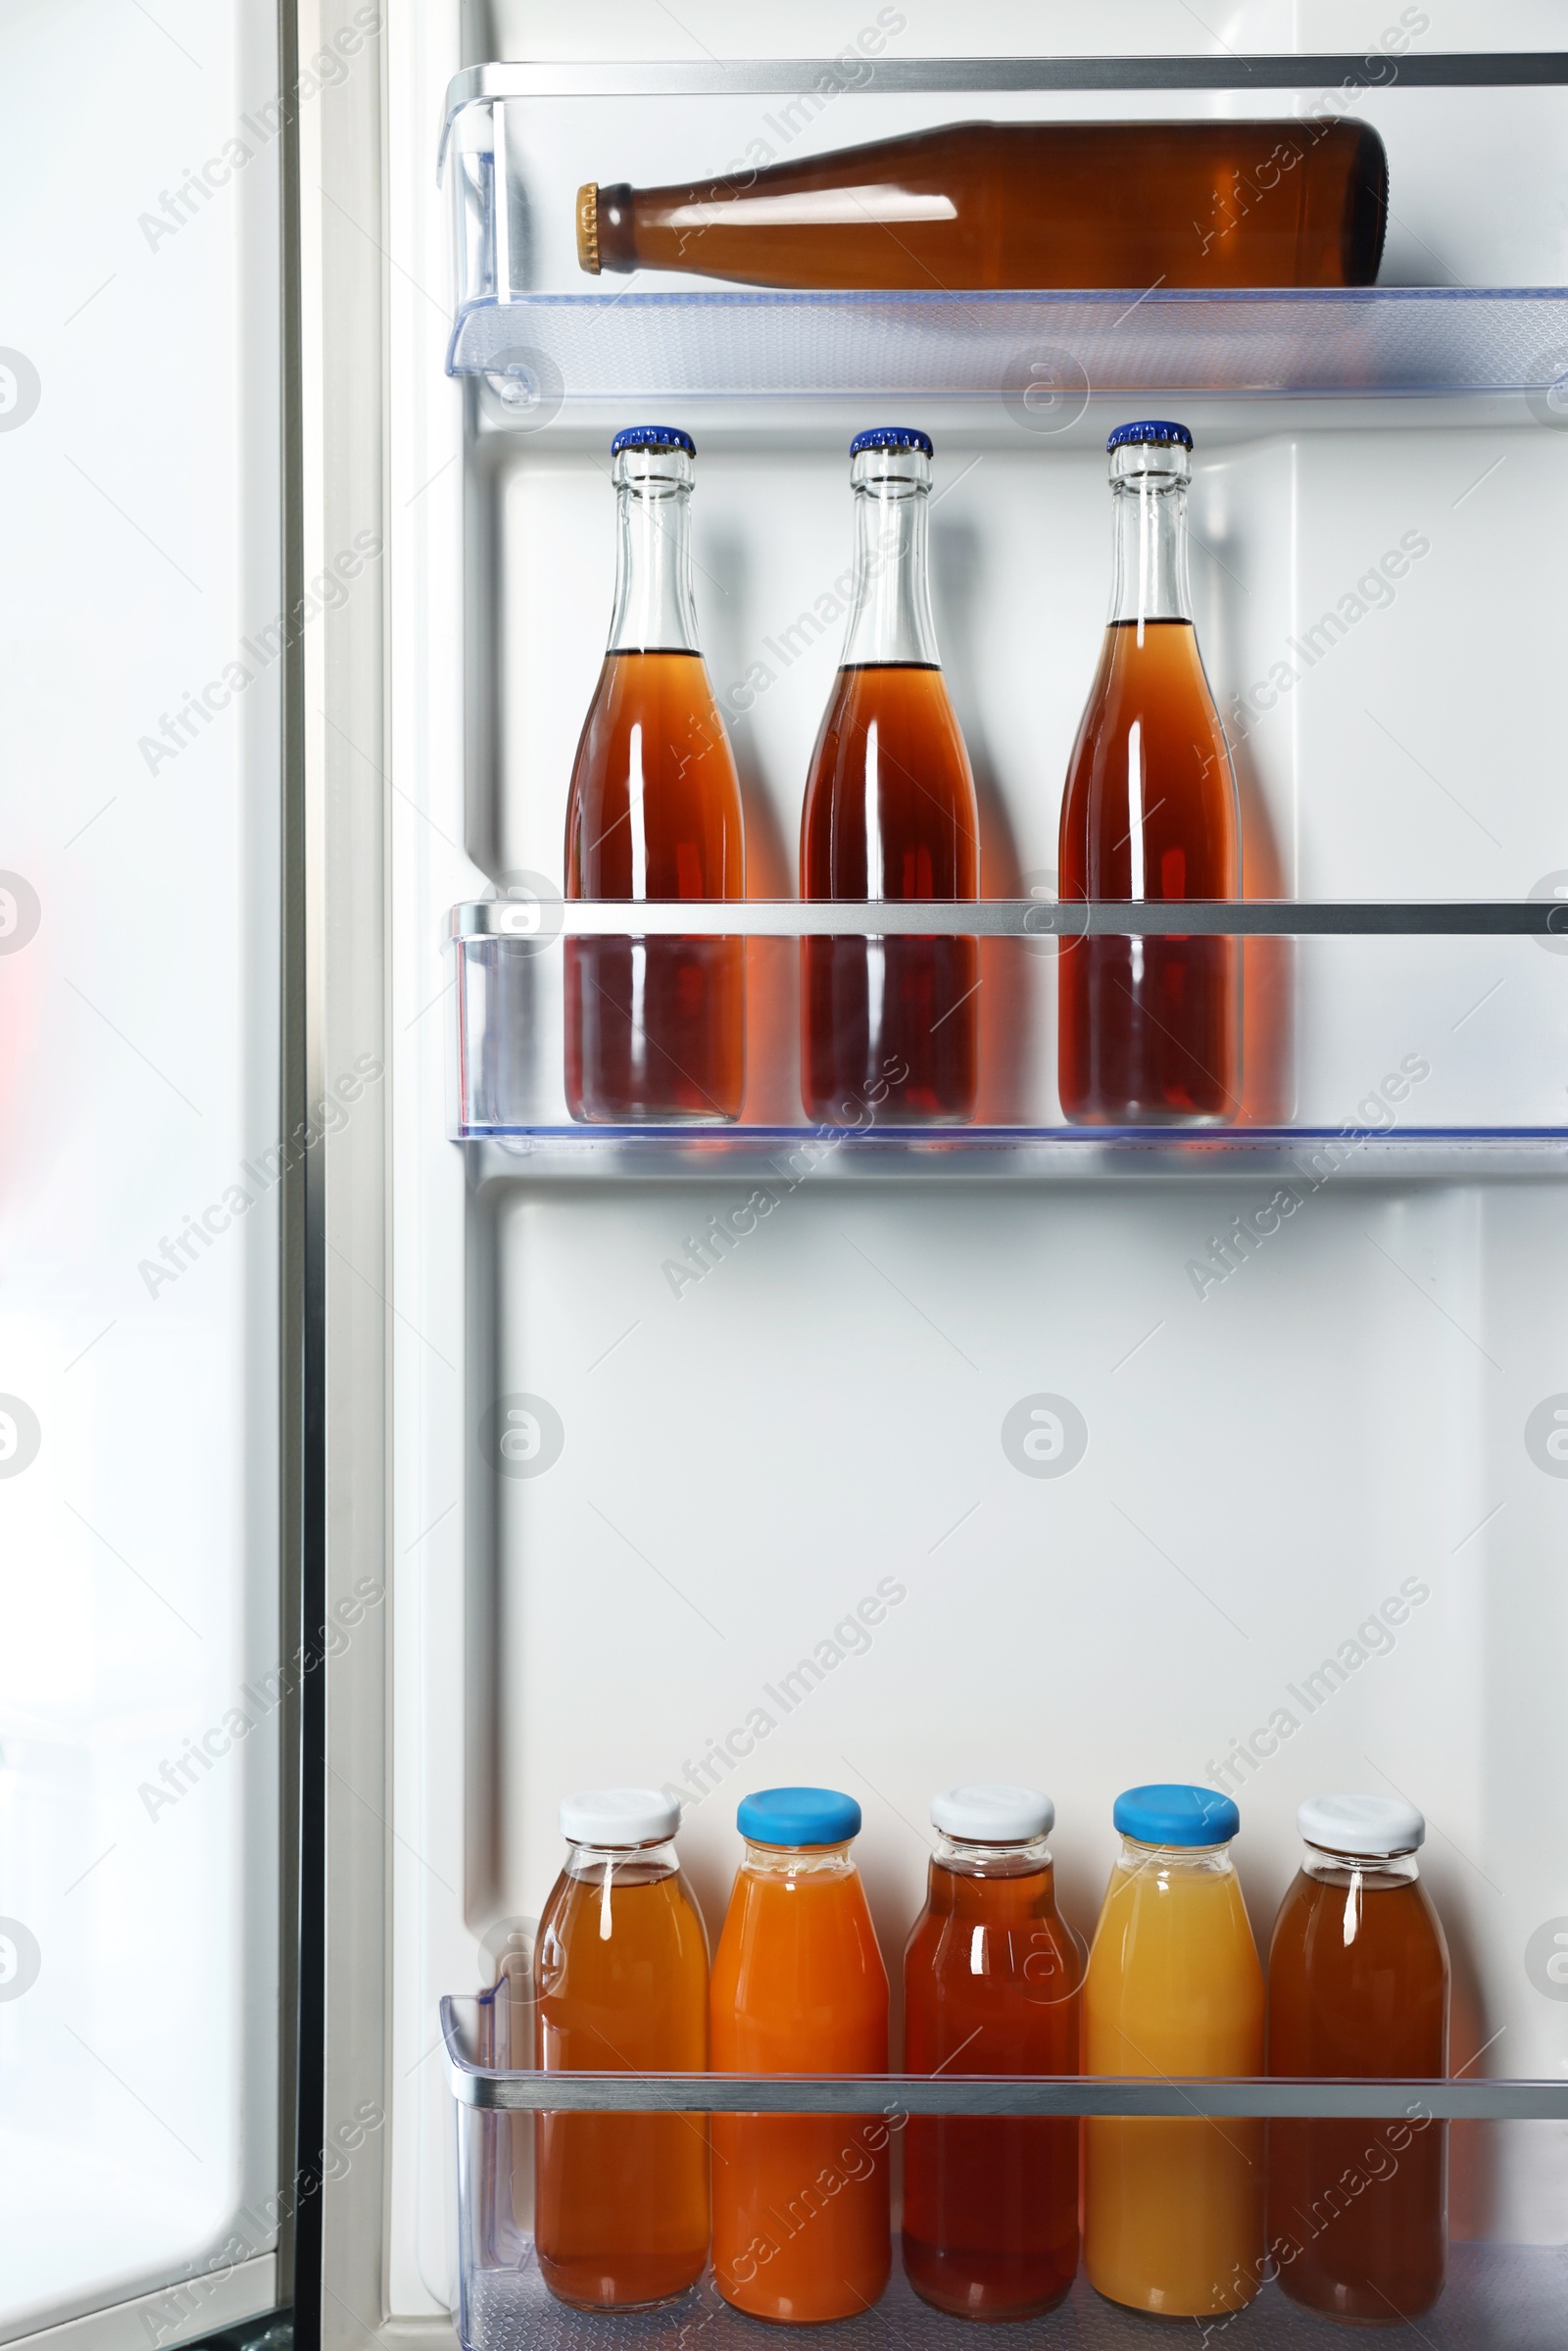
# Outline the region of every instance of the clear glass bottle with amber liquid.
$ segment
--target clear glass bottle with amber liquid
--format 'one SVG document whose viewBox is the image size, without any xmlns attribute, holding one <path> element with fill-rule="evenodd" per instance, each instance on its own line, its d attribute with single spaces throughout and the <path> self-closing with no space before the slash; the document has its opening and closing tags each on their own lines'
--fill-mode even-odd
<svg viewBox="0 0 1568 2351">
<path fill-rule="evenodd" d="M 1426 1834 L 1422 1813 L 1402 1798 L 1345 1793 L 1308 1799 L 1297 1816 L 1306 1851 L 1277 1917 L 1269 1958 L 1267 2027 L 1269 2074 L 1299 2079 L 1431 2081 L 1448 2071 L 1449 1963 L 1443 1929 L 1418 1874 L 1417 1851 Z M 1393 2121 L 1275 2118 L 1268 2126 L 1268 2236 L 1283 2289 L 1297 2303 L 1350 2326 L 1414 2325 L 1439 2299 L 1446 2272 L 1446 2130 L 1413 2090 L 1403 2118 Z"/>
<path fill-rule="evenodd" d="M 739 900 L 745 897 L 742 805 L 734 758 L 698 642 L 689 535 L 695 449 L 689 434 L 654 425 L 617 432 L 612 446 L 618 524 L 615 603 L 604 665 L 580 737 L 569 789 L 565 838 L 565 897 L 619 900 Z M 732 1121 L 740 1112 L 745 1081 L 745 984 L 742 935 L 615 935 L 567 938 L 564 962 L 566 1096 L 574 1119 L 610 1123 Z"/>
<path fill-rule="evenodd" d="M 885 426 L 858 434 L 850 449 L 856 534 L 853 601 L 844 653 L 814 750 L 803 815 L 800 891 L 804 899 L 918 901 L 973 899 L 978 893 L 978 812 L 969 759 L 940 666 L 929 599 L 927 514 L 933 444 L 922 431 Z M 972 937 L 833 936 L 803 942 L 802 1096 L 808 1115 L 819 1122 L 966 1122 L 973 1114 L 977 1078 L 978 941 Z"/>
<path fill-rule="evenodd" d="M 1082 1949 L 1057 1910 L 1053 1860 L 1046 1842 L 1055 1816 L 1051 1798 L 1027 1788 L 983 1783 L 956 1788 L 933 1797 L 930 1816 L 941 1837 L 929 1869 L 927 1902 L 906 1947 L 906 2069 L 912 2074 L 1073 2076 L 1080 2071 Z M 1052 2309 L 1071 2287 L 1079 2260 L 1079 2125 L 1075 2116 L 982 2117 L 911 2116 L 906 2131 L 902 2249 L 906 2276 L 923 2301 L 959 2318 L 1018 2322 Z"/>
<path fill-rule="evenodd" d="M 534 1961 L 534 2057 L 539 2070 L 604 2073 L 701 2072 L 707 2064 L 708 1944 L 702 1918 L 674 1853 L 679 1802 L 656 1790 L 612 1788 L 566 1798 L 560 1809 L 568 1853 L 542 1914 Z M 534 2116 L 534 2234 L 539 2273 L 556 2299 L 586 2311 L 645 2309 L 686 2293 L 704 2269 L 710 2236 L 709 2147 L 705 2118 L 685 2112 L 542 2111 Z"/>
<path fill-rule="evenodd" d="M 1192 437 L 1181 424 L 1155 420 L 1119 426 L 1107 440 L 1114 517 L 1114 572 L 1110 612 L 1100 662 L 1069 762 L 1058 832 L 1060 899 L 1127 901 L 1157 906 L 1241 896 L 1241 813 L 1229 751 L 1199 650 L 1188 580 L 1186 505 Z M 1091 936 L 1064 943 L 1058 963 L 1058 1090 L 1063 1113 L 1070 1121 L 1106 1124 L 1217 1124 L 1236 1117 L 1241 1096 L 1241 946 L 1235 937 L 1171 934 Z"/>
</svg>

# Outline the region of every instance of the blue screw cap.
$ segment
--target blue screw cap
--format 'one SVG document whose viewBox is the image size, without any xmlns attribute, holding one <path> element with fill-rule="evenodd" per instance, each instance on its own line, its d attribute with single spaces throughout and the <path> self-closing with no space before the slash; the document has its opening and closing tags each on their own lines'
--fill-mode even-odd
<svg viewBox="0 0 1568 2351">
<path fill-rule="evenodd" d="M 859 1803 L 848 1794 L 816 1788 L 784 1788 L 759 1791 L 742 1799 L 737 1812 L 737 1828 L 748 1841 L 785 1848 L 828 1846 L 845 1842 L 859 1834 L 862 1818 Z"/>
<path fill-rule="evenodd" d="M 1113 1809 L 1113 1823 L 1119 1834 L 1149 1845 L 1197 1848 L 1228 1843 L 1240 1831 L 1240 1811 L 1232 1798 L 1211 1789 L 1184 1784 L 1154 1784 L 1127 1789 L 1117 1797 Z"/>
<path fill-rule="evenodd" d="M 861 431 L 851 441 L 851 458 L 864 451 L 879 449 L 916 449 L 929 459 L 934 455 L 933 444 L 929 436 L 917 428 L 899 426 L 882 426 Z"/>
<path fill-rule="evenodd" d="M 1186 425 L 1170 420 L 1149 419 L 1125 423 L 1113 429 L 1107 437 L 1106 448 L 1107 454 L 1124 445 L 1141 444 L 1162 446 L 1179 445 L 1189 451 L 1193 449 L 1193 437 Z"/>
<path fill-rule="evenodd" d="M 681 428 L 662 425 L 646 425 L 626 428 L 616 433 L 611 445 L 612 457 L 627 449 L 677 448 L 695 460 L 695 444 L 691 436 Z"/>
</svg>

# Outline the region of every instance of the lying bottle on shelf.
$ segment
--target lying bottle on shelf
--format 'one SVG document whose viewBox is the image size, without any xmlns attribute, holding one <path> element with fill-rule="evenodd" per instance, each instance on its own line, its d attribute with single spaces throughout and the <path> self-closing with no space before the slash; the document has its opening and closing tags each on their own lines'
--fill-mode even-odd
<svg viewBox="0 0 1568 2351">
<path fill-rule="evenodd" d="M 1229 1847 L 1241 1825 L 1234 1800 L 1215 1791 L 1183 1785 L 1131 1788 L 1116 1799 L 1113 1818 L 1123 1844 L 1105 1895 L 1086 1973 L 1084 2072 L 1090 2076 L 1257 2077 L 1264 2054 L 1264 1990 L 1261 1969 Z M 1090 2282 L 1110 2300 L 1158 2316 L 1220 2317 L 1254 2298 L 1264 2276 L 1264 2133 L 1261 2122 L 1099 2117 L 1085 2122 L 1085 2260 Z"/>
<path fill-rule="evenodd" d="M 578 260 L 586 272 L 659 269 L 783 288 L 894 290 L 1354 286 L 1375 282 L 1387 221 L 1388 165 L 1382 141 L 1371 125 L 1348 118 L 1311 117 L 1296 120 L 953 124 L 695 183 L 643 189 L 588 182 L 578 194 Z"/>
<path fill-rule="evenodd" d="M 851 1796 L 820 1788 L 776 1788 L 744 1798 L 736 1820 L 748 1846 L 732 1891 L 710 1980 L 710 2046 L 715 2072 L 878 2075 L 888 2070 L 889 1986 L 866 1900 L 849 1846 L 861 1828 L 860 1807 Z M 878 2300 L 890 2276 L 889 2123 L 883 2115 L 713 2115 L 713 2274 L 722 2298 L 752 2317 L 789 2325 L 857 2317 Z"/>
<path fill-rule="evenodd" d="M 737 901 L 746 897 L 742 807 L 734 757 L 698 643 L 688 525 L 696 445 L 683 430 L 653 425 L 620 431 L 611 444 L 618 512 L 616 591 L 606 658 L 580 738 L 569 788 L 565 839 L 566 898 Z M 745 1088 L 745 948 L 738 935 L 570 937 L 565 944 L 565 1089 L 572 1118 L 601 1123 L 721 1122 L 738 1117 Z"/>
<path fill-rule="evenodd" d="M 560 1809 L 568 1855 L 542 1914 L 534 1961 L 535 2057 L 539 2069 L 608 2072 L 701 2071 L 707 2066 L 708 1943 L 703 1920 L 673 1853 L 679 1803 L 651 1789 L 613 1788 L 566 1798 Z M 704 2270 L 709 2244 L 709 2151 L 705 2118 L 682 2113 L 606 2114 L 562 2112 L 535 2117 L 535 2239 L 541 2277 L 554 2297 L 580 2309 L 622 2311 L 649 2307 L 686 2293 Z"/>
<path fill-rule="evenodd" d="M 856 534 L 853 600 L 842 660 L 817 738 L 802 812 L 801 894 L 804 899 L 956 900 L 978 895 L 978 809 L 967 754 L 940 665 L 929 597 L 927 514 L 933 443 L 922 431 L 884 426 L 857 434 L 850 448 Z M 808 1115 L 820 1122 L 860 1122 L 868 1108 L 879 1123 L 967 1121 L 973 1113 L 977 1082 L 978 940 L 971 938 L 834 937 L 803 942 L 802 1094 Z"/>
<path fill-rule="evenodd" d="M 1156 903 L 1238 898 L 1242 884 L 1240 808 L 1230 754 L 1198 648 L 1188 578 L 1186 504 L 1192 436 L 1181 423 L 1152 420 L 1119 426 L 1107 439 L 1115 532 L 1111 609 L 1099 665 L 1071 756 L 1061 808 L 1058 850 L 1060 898 Z M 1087 937 L 1064 945 L 1058 960 L 1058 1093 L 1064 1116 L 1076 1123 L 1203 1125 L 1234 1119 L 1241 1097 L 1241 951 L 1235 937 Z"/>
<path fill-rule="evenodd" d="M 1056 1909 L 1053 1861 L 1045 1842 L 1055 1817 L 1050 1797 L 1028 1788 L 975 1784 L 936 1795 L 930 1813 L 941 1839 L 930 1865 L 927 1902 L 905 1952 L 906 2068 L 911 2073 L 1073 2075 L 1079 2071 L 1083 1950 Z M 902 2250 L 906 2272 L 920 2298 L 941 2310 L 974 2320 L 1022 2320 L 1052 2309 L 1070 2289 L 1079 2258 L 1079 2127 L 1074 2117 L 994 2118 L 913 2116 L 906 2128 Z"/>
<path fill-rule="evenodd" d="M 1423 1815 L 1404 1799 L 1329 1794 L 1301 1804 L 1297 1821 L 1307 1851 L 1278 1914 L 1268 1960 L 1268 2071 L 1282 2077 L 1442 2079 L 1447 2072 L 1449 1967 L 1442 1927 L 1419 1877 L 1416 1853 L 1426 1835 Z M 1275 2118 L 1268 2129 L 1268 2238 L 1284 2292 L 1306 2308 L 1356 2326 L 1418 2321 L 1443 2291 L 1446 2247 L 1446 2123 L 1418 2115 L 1393 2123 Z"/>
</svg>

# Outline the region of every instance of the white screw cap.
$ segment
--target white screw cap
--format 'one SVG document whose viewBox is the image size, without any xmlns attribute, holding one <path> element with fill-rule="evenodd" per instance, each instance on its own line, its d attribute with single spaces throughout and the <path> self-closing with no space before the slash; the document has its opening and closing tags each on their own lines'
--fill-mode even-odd
<svg viewBox="0 0 1568 2351">
<path fill-rule="evenodd" d="M 1052 1797 L 1034 1788 L 1003 1784 L 968 1784 L 937 1793 L 931 1803 L 931 1821 L 945 1835 L 964 1842 L 1006 1843 L 1030 1841 L 1050 1834 L 1056 1815 Z"/>
<path fill-rule="evenodd" d="M 560 1825 L 563 1836 L 571 1843 L 610 1848 L 627 1847 L 671 1838 L 679 1828 L 680 1813 L 679 1801 L 651 1788 L 615 1788 L 569 1795 L 560 1805 Z"/>
<path fill-rule="evenodd" d="M 1422 1813 L 1405 1799 L 1365 1794 L 1346 1793 L 1321 1795 L 1308 1799 L 1298 1807 L 1298 1824 L 1301 1837 L 1316 1848 L 1361 1856 L 1380 1856 L 1414 1851 L 1424 1842 L 1426 1825 Z"/>
</svg>

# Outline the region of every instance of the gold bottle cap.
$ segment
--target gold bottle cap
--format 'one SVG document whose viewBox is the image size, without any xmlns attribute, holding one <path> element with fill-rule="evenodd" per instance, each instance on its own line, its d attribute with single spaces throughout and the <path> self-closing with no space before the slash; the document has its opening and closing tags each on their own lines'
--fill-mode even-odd
<svg viewBox="0 0 1568 2351">
<path fill-rule="evenodd" d="M 580 269 L 598 275 L 601 269 L 599 248 L 598 218 L 599 183 L 590 182 L 580 187 L 577 196 L 576 219 L 577 250 Z"/>
</svg>

